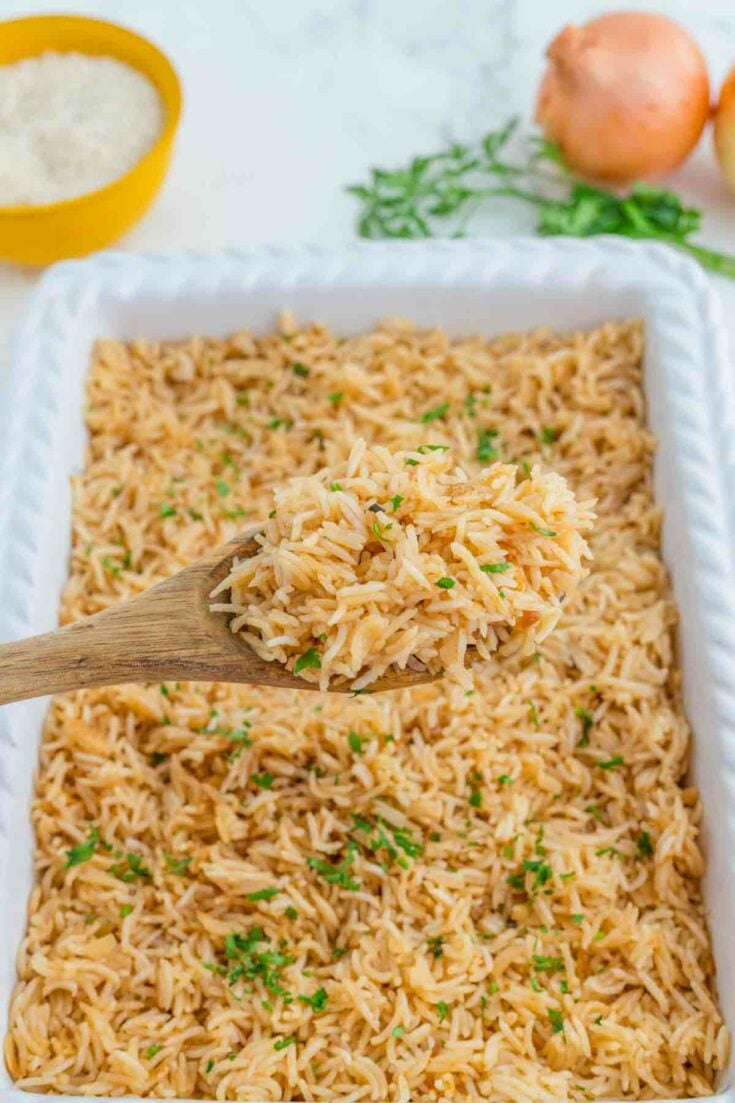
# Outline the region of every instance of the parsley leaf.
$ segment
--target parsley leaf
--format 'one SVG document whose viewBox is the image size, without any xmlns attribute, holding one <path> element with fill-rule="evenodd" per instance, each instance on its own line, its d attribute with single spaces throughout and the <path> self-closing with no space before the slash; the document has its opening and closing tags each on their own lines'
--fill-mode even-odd
<svg viewBox="0 0 735 1103">
<path fill-rule="evenodd" d="M 274 779 L 272 774 L 266 771 L 263 772 L 251 774 L 250 781 L 263 790 L 270 790 L 273 785 Z"/>
<path fill-rule="evenodd" d="M 91 859 L 95 852 L 100 841 L 100 835 L 97 826 L 92 826 L 89 831 L 87 840 L 70 848 L 67 852 L 66 869 L 83 863 Z"/>
<path fill-rule="evenodd" d="M 188 867 L 192 861 L 192 857 L 188 856 L 181 859 L 176 859 L 167 853 L 164 853 L 164 860 L 170 872 L 177 875 L 183 876 L 187 873 Z"/>
<path fill-rule="evenodd" d="M 498 436 L 497 430 L 483 429 L 478 432 L 477 443 L 476 457 L 479 462 L 484 463 L 494 460 L 498 458 L 498 453 L 493 443 L 493 438 Z"/>
<path fill-rule="evenodd" d="M 325 988 L 321 987 L 311 996 L 298 995 L 298 1000 L 311 1007 L 313 1011 L 317 1013 L 325 1010 L 328 1000 L 328 995 Z"/>
<path fill-rule="evenodd" d="M 549 1008 L 547 1014 L 552 1028 L 552 1032 L 556 1034 L 564 1031 L 564 1021 L 562 1012 L 553 1008 Z"/>
<path fill-rule="evenodd" d="M 442 577 L 436 581 L 436 585 L 440 588 L 445 589 L 452 589 L 456 584 L 456 580 L 452 578 L 446 577 Z"/>
<path fill-rule="evenodd" d="M 439 1023 L 443 1023 L 447 1017 L 449 1009 L 448 1004 L 444 1001 L 439 1001 L 436 1006 L 438 1011 Z"/>
<path fill-rule="evenodd" d="M 297 658 L 294 667 L 294 673 L 297 674 L 306 669 L 321 669 L 321 658 L 315 647 L 311 647 L 304 653 Z"/>
<path fill-rule="evenodd" d="M 624 758 L 620 755 L 614 755 L 611 759 L 604 761 L 599 761 L 596 765 L 600 768 L 606 770 L 612 770 L 624 764 Z"/>
<path fill-rule="evenodd" d="M 449 411 L 449 402 L 445 402 L 425 412 L 420 419 L 421 423 L 426 424 L 433 422 L 440 419 L 444 418 Z"/>
<path fill-rule="evenodd" d="M 486 573 L 504 573 L 511 568 L 512 564 L 508 562 L 501 562 L 496 563 L 480 565 L 480 570 Z"/>
<path fill-rule="evenodd" d="M 282 891 L 279 887 L 269 887 L 247 894 L 246 899 L 251 902 L 268 901 L 272 899 Z"/>
</svg>

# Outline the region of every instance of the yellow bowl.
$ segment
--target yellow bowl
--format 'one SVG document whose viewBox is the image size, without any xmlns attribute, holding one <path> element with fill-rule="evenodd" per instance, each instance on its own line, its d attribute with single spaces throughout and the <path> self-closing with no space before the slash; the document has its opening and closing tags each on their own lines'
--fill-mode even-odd
<svg viewBox="0 0 735 1103">
<path fill-rule="evenodd" d="M 181 92 L 178 77 L 170 62 L 151 42 L 123 27 L 106 21 L 74 16 L 39 16 L 0 22 L 0 66 L 49 51 L 111 56 L 137 69 L 156 86 L 164 106 L 164 124 L 160 135 L 148 153 L 127 173 L 106 186 L 71 199 L 44 205 L 0 207 L 0 259 L 26 264 L 43 265 L 64 258 L 83 255 L 109 245 L 136 223 L 151 203 L 160 188 L 168 168 L 181 109 Z"/>
</svg>

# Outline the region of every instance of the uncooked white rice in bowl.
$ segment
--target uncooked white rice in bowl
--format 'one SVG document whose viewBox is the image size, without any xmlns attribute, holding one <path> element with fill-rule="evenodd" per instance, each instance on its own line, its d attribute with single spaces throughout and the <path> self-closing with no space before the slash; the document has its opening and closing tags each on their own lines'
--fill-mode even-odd
<svg viewBox="0 0 735 1103">
<path fill-rule="evenodd" d="M 504 654 L 531 653 L 558 623 L 564 598 L 577 587 L 589 552 L 582 533 L 592 527 L 591 503 L 578 504 L 562 477 L 534 466 L 525 477 L 515 465 L 496 463 L 469 480 L 446 445 L 431 444 L 395 453 L 357 439 L 345 461 L 310 476 L 298 476 L 274 491 L 275 506 L 257 539 L 258 553 L 234 562 L 232 570 L 213 592 L 212 611 L 230 614 L 230 625 L 263 659 L 280 663 L 323 690 L 340 682 L 361 691 L 387 673 L 409 669 L 442 673 L 469 690 L 473 678 L 465 662 L 489 659 L 501 644 Z"/>
<path fill-rule="evenodd" d="M 34 808 L 36 874 L 5 1045 L 6 1064 L 18 1087 L 34 1092 L 249 1100 L 538 1101 L 711 1095 L 728 1053 L 701 893 L 700 802 L 686 775 L 689 739 L 673 642 L 676 612 L 659 548 L 660 515 L 651 491 L 652 440 L 645 427 L 639 324 L 612 323 L 587 332 L 458 337 L 395 322 L 344 340 L 318 324 L 299 328 L 287 320 L 279 333 L 171 343 L 98 344 L 88 390 L 89 454 L 75 487 L 73 557 L 61 617 L 66 621 L 98 610 L 173 573 L 272 510 L 274 487 L 346 460 L 357 436 L 395 451 L 447 444 L 470 476 L 496 459 L 560 472 L 580 501 L 597 500 L 589 571 L 538 654 L 487 664 L 470 695 L 444 681 L 396 693 L 350 696 L 189 683 L 94 689 L 55 698 L 45 726 Z"/>
</svg>

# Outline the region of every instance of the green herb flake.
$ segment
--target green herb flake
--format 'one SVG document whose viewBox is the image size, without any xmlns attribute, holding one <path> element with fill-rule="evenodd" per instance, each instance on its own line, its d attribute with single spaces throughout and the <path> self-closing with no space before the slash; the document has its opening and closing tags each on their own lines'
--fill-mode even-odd
<svg viewBox="0 0 735 1103">
<path fill-rule="evenodd" d="M 124 883 L 132 883 L 142 880 L 150 879 L 152 875 L 150 871 L 145 865 L 141 856 L 131 852 L 128 852 L 117 862 L 110 867 L 108 873 Z"/>
<path fill-rule="evenodd" d="M 513 783 L 514 779 L 510 776 L 506 774 L 501 774 L 498 779 L 498 784 L 502 786 L 509 785 Z"/>
<path fill-rule="evenodd" d="M 405 1027 L 400 1025 L 393 1028 L 392 1033 L 392 1037 L 396 1039 L 400 1039 L 405 1035 L 406 1031 Z"/>
<path fill-rule="evenodd" d="M 500 563 L 485 564 L 480 566 L 480 570 L 486 573 L 492 574 L 499 573 L 504 573 L 510 569 L 511 569 L 512 564 L 507 562 L 498 562 Z"/>
<path fill-rule="evenodd" d="M 586 736 L 594 725 L 594 717 L 591 711 L 588 708 L 577 706 L 574 711 L 576 716 L 582 720 L 582 726 L 583 734 Z"/>
<path fill-rule="evenodd" d="M 95 853 L 100 840 L 99 830 L 96 826 L 92 826 L 89 831 L 88 836 L 86 841 L 80 844 L 75 845 L 67 851 L 67 859 L 65 864 L 65 868 L 70 868 L 78 865 L 90 860 Z"/>
<path fill-rule="evenodd" d="M 540 727 L 540 722 L 537 707 L 533 701 L 529 699 L 527 703 L 529 708 L 529 717 L 531 721 L 537 729 Z"/>
<path fill-rule="evenodd" d="M 345 948 L 337 947 L 333 947 L 331 952 L 331 956 L 333 961 L 337 961 L 347 954 L 348 950 Z"/>
<path fill-rule="evenodd" d="M 362 739 L 358 733 L 351 729 L 348 734 L 348 743 L 351 750 L 356 756 L 360 756 L 363 752 L 363 744 Z"/>
<path fill-rule="evenodd" d="M 471 806 L 476 809 L 480 809 L 482 806 L 482 791 L 477 788 L 472 788 L 471 790 L 469 802 Z"/>
<path fill-rule="evenodd" d="M 547 1013 L 551 1026 L 553 1034 L 564 1032 L 564 1021 L 562 1012 L 554 1008 L 550 1008 Z"/>
<path fill-rule="evenodd" d="M 226 498 L 231 492 L 231 488 L 228 483 L 220 479 L 215 482 L 215 487 L 217 494 L 220 498 Z"/>
<path fill-rule="evenodd" d="M 205 1068 L 205 1074 L 209 1074 L 213 1070 L 215 1063 L 214 1059 L 210 1058 L 207 1062 Z"/>
<path fill-rule="evenodd" d="M 304 653 L 297 658 L 294 667 L 294 674 L 298 674 L 307 669 L 321 669 L 321 658 L 315 647 L 311 647 Z"/>
<path fill-rule="evenodd" d="M 417 466 L 419 465 L 419 461 L 410 457 L 405 460 L 405 464 L 409 466 Z"/>
<path fill-rule="evenodd" d="M 354 862 L 356 844 L 348 844 L 347 853 L 337 865 L 322 859 L 311 857 L 307 859 L 307 866 L 312 869 L 328 883 L 337 885 L 348 891 L 358 891 L 361 883 L 350 876 L 350 870 Z"/>
<path fill-rule="evenodd" d="M 577 925 L 581 925 L 584 921 L 584 915 L 580 913 L 575 913 L 571 915 L 571 920 Z"/>
<path fill-rule="evenodd" d="M 293 906 L 289 905 L 285 910 L 285 914 L 287 918 L 293 920 L 297 919 L 299 914 L 297 910 Z"/>
<path fill-rule="evenodd" d="M 281 1051 L 292 1045 L 296 1045 L 297 1039 L 293 1034 L 276 1041 L 273 1046 L 274 1050 Z"/>
<path fill-rule="evenodd" d="M 639 835 L 636 841 L 636 850 L 638 858 L 643 858 L 652 856 L 654 852 L 654 848 L 652 842 L 650 834 L 648 831 L 642 831 Z"/>
<path fill-rule="evenodd" d="M 192 857 L 190 856 L 179 859 L 174 858 L 169 854 L 164 852 L 164 859 L 167 867 L 170 872 L 176 875 L 182 876 L 186 875 L 188 868 L 192 861 Z"/>
<path fill-rule="evenodd" d="M 328 1000 L 328 995 L 325 988 L 321 987 L 311 996 L 299 995 L 298 998 L 299 1001 L 311 1007 L 315 1013 L 319 1013 L 325 1010 Z"/>
<path fill-rule="evenodd" d="M 539 438 L 542 444 L 549 445 L 553 443 L 558 439 L 559 432 L 556 428 L 546 425 L 542 427 L 542 428 L 539 434 Z"/>
<path fill-rule="evenodd" d="M 268 901 L 272 899 L 282 891 L 279 887 L 269 887 L 247 894 L 246 899 L 251 902 Z"/>
<path fill-rule="evenodd" d="M 133 906 L 129 904 L 121 906 L 119 913 L 120 918 L 125 918 L 130 915 L 133 911 Z"/>
<path fill-rule="evenodd" d="M 533 954 L 534 970 L 539 973 L 546 973 L 553 974 L 557 972 L 565 971 L 565 966 L 563 958 L 558 956 L 549 956 Z"/>
<path fill-rule="evenodd" d="M 151 1044 L 145 1051 L 145 1057 L 150 1060 L 154 1057 L 161 1051 L 163 1047 L 158 1044 Z"/>
<path fill-rule="evenodd" d="M 448 577 L 442 577 L 436 581 L 437 587 L 444 589 L 452 589 L 456 584 L 456 580 L 452 578 Z"/>
<path fill-rule="evenodd" d="M 391 501 L 391 508 L 394 513 L 399 507 L 404 500 L 404 497 L 400 495 L 395 495 Z"/>
<path fill-rule="evenodd" d="M 428 424 L 445 417 L 449 411 L 449 402 L 445 402 L 425 412 L 420 419 L 421 423 Z"/>
<path fill-rule="evenodd" d="M 264 790 L 269 790 L 273 787 L 274 778 L 272 774 L 266 771 L 262 771 L 264 772 L 251 774 L 250 781 L 261 789 Z"/>
<path fill-rule="evenodd" d="M 444 936 L 440 935 L 431 937 L 427 941 L 427 945 L 434 959 L 437 960 L 443 957 Z"/>
<path fill-rule="evenodd" d="M 448 1016 L 449 1008 L 448 1004 L 444 1001 L 439 1001 L 436 1006 L 437 1006 L 438 1016 L 440 1024 L 444 1022 Z"/>
<path fill-rule="evenodd" d="M 559 534 L 555 531 L 550 529 L 544 528 L 533 523 L 531 526 L 533 530 L 539 534 L 549 538 L 554 538 Z"/>
<path fill-rule="evenodd" d="M 484 429 L 478 432 L 476 454 L 476 459 L 481 463 L 485 463 L 498 459 L 498 453 L 493 441 L 498 435 L 498 430 Z"/>
<path fill-rule="evenodd" d="M 292 364 L 292 372 L 298 377 L 303 378 L 307 378 L 310 373 L 310 369 L 306 366 L 299 362 L 295 362 L 297 363 Z"/>
<path fill-rule="evenodd" d="M 624 758 L 620 755 L 614 755 L 611 759 L 604 761 L 599 761 L 596 765 L 600 768 L 606 770 L 612 770 L 624 764 Z"/>
<path fill-rule="evenodd" d="M 169 503 L 165 502 L 161 502 L 159 508 L 159 514 L 161 518 L 168 518 L 176 516 L 177 510 Z"/>
<path fill-rule="evenodd" d="M 344 392 L 333 392 L 327 396 L 329 402 L 336 406 L 343 401 L 344 397 Z"/>
</svg>

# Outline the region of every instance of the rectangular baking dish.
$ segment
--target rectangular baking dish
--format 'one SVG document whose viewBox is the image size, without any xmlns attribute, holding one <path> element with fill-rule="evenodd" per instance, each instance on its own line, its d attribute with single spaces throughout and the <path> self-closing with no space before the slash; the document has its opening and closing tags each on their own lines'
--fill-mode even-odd
<svg viewBox="0 0 735 1103">
<path fill-rule="evenodd" d="M 664 247 L 609 239 L 587 242 L 516 239 L 508 242 L 359 244 L 339 250 L 306 249 L 166 257 L 109 254 L 53 267 L 34 292 L 15 341 L 12 382 L 0 409 L 0 640 L 30 635 L 53 627 L 67 571 L 70 531 L 70 475 L 82 466 L 85 443 L 84 382 L 95 337 L 183 338 L 194 333 L 221 335 L 238 328 L 271 329 L 279 310 L 288 305 L 300 319 L 320 319 L 342 332 L 368 330 L 381 316 L 405 315 L 424 325 L 438 324 L 455 333 L 488 333 L 546 325 L 561 329 L 593 326 L 607 319 L 643 316 L 646 326 L 645 384 L 649 424 L 659 441 L 655 472 L 656 495 L 665 510 L 663 546 L 681 615 L 680 642 L 686 709 L 695 734 L 692 773 L 704 804 L 703 840 L 707 859 L 705 894 L 716 959 L 721 1005 L 731 1033 L 735 1030 L 735 392 L 719 307 L 704 276 L 693 263 Z M 23 932 L 31 884 L 33 837 L 28 813 L 46 700 L 0 708 L 0 1033 L 5 1034 L 9 999 L 15 980 L 14 956 Z M 4 1068 L 0 1072 L 0 1098 L 28 1101 L 29 1094 L 16 1091 Z M 735 1103 L 732 1063 L 714 1099 Z"/>
</svg>

